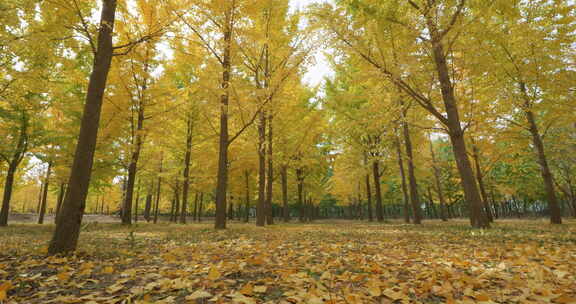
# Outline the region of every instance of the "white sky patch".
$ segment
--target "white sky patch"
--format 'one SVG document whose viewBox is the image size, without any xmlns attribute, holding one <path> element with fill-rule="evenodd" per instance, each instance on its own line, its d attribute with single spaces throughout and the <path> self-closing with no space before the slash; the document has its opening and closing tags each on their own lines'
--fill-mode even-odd
<svg viewBox="0 0 576 304">
<path fill-rule="evenodd" d="M 326 57 L 323 52 L 325 50 L 318 50 L 314 55 L 315 63 L 308 66 L 305 74 L 303 78 L 303 82 L 313 87 L 319 85 L 323 83 L 325 77 L 331 77 L 334 75 L 334 71 L 331 68 Z M 315 3 L 333 3 L 333 0 L 290 0 L 290 14 L 298 10 L 302 11 L 309 5 Z"/>
</svg>

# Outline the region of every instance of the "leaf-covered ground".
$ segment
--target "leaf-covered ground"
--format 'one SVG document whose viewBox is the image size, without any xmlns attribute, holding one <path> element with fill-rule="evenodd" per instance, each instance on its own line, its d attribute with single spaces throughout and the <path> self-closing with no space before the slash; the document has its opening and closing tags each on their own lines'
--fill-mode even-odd
<svg viewBox="0 0 576 304">
<path fill-rule="evenodd" d="M 90 224 L 82 230 L 80 251 L 73 257 L 46 257 L 46 245 L 53 227 L 22 224 L 0 229 L 0 298 L 5 303 L 319 303 L 576 303 L 576 221 L 560 226 L 552 226 L 543 221 L 525 221 L 509 220 L 495 224 L 493 229 L 487 231 L 471 230 L 463 220 L 444 223 L 429 221 L 418 227 L 398 223 L 374 224 L 344 221 L 322 222 L 311 224 L 282 224 L 264 228 L 232 223 L 227 231 L 213 231 L 210 224 L 139 224 L 130 228 L 114 224 Z"/>
</svg>

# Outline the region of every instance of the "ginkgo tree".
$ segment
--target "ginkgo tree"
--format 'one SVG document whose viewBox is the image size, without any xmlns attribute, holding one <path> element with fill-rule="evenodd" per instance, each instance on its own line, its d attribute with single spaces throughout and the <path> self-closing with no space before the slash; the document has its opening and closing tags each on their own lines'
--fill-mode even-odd
<svg viewBox="0 0 576 304">
<path fill-rule="evenodd" d="M 286 223 L 295 215 L 303 222 L 333 216 L 380 222 L 398 217 L 418 225 L 426 220 L 468 216 L 474 228 L 488 228 L 493 220 L 509 216 L 549 215 L 552 224 L 562 223 L 561 217 L 576 211 L 574 151 L 575 115 L 574 31 L 576 26 L 574 3 L 563 1 L 408 0 L 404 1 L 347 0 L 320 2 L 298 11 L 290 0 L 226 0 L 204 1 L 187 0 L 99 1 L 57 0 L 11 0 L 0 4 L 0 134 L 0 177 L 3 193 L 0 226 L 7 226 L 10 210 L 37 213 L 40 224 L 53 212 L 56 227 L 48 249 L 49 254 L 67 254 L 76 249 L 84 214 L 93 212 L 119 218 L 129 226 L 140 217 L 155 224 L 167 220 L 184 224 L 214 215 L 214 229 L 225 229 L 229 221 L 254 219 L 257 226 L 271 225 L 281 216 Z M 318 85 L 306 82 L 321 50 L 334 73 Z"/>
</svg>

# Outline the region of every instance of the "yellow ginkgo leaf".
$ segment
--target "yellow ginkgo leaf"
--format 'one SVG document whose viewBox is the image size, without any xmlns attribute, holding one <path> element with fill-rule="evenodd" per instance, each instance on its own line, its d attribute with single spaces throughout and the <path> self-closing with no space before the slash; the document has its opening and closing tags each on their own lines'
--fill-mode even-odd
<svg viewBox="0 0 576 304">
<path fill-rule="evenodd" d="M 251 296 L 252 295 L 254 291 L 254 286 L 253 288 L 252 284 L 248 283 L 249 284 L 244 285 L 240 292 L 241 293 L 245 295 Z"/>
<path fill-rule="evenodd" d="M 57 273 L 57 278 L 61 281 L 68 281 L 71 275 L 69 272 L 63 272 L 58 274 Z"/>
<path fill-rule="evenodd" d="M 259 293 L 265 293 L 267 289 L 267 286 L 263 285 L 258 285 L 253 288 L 254 292 Z"/>
<path fill-rule="evenodd" d="M 213 281 L 219 279 L 221 275 L 219 271 L 213 266 L 210 270 L 207 277 L 208 279 Z"/>
<path fill-rule="evenodd" d="M 186 297 L 186 300 L 193 300 L 205 298 L 209 298 L 213 296 L 213 295 L 208 292 L 204 290 L 198 290 L 191 294 Z"/>
</svg>

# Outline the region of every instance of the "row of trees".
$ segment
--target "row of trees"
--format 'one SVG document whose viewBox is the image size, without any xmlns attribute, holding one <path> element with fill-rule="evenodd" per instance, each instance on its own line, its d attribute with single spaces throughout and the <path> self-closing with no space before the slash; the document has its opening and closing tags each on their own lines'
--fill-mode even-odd
<svg viewBox="0 0 576 304">
<path fill-rule="evenodd" d="M 81 221 L 90 200 L 92 211 L 120 210 L 123 224 L 131 225 L 139 208 L 148 217 L 171 209 L 181 223 L 185 223 L 193 202 L 204 201 L 204 211 L 214 210 L 216 229 L 226 228 L 226 211 L 236 205 L 255 206 L 258 225 L 271 224 L 273 192 L 281 192 L 284 218 L 289 216 L 288 200 L 295 196 L 300 207 L 321 197 L 326 169 L 325 149 L 320 145 L 326 120 L 314 99 L 315 92 L 301 83 L 302 74 L 318 44 L 307 28 L 301 27 L 300 13 L 290 11 L 287 0 L 254 1 L 140 1 L 133 3 L 111 0 L 100 3 L 70 0 L 46 1 L 21 0 L 2 5 L 2 55 L 1 130 L 11 142 L 1 147 L 4 196 L 0 225 L 7 225 L 14 184 L 22 185 L 20 204 L 30 203 L 30 190 L 42 179 L 44 197 L 57 196 L 55 200 L 42 203 L 42 209 L 56 211 L 56 229 L 48 251 L 52 254 L 73 251 L 77 244 Z"/>
<path fill-rule="evenodd" d="M 254 207 L 257 225 L 273 224 L 275 215 L 287 220 L 295 206 L 302 221 L 322 216 L 340 216 L 376 219 L 399 216 L 418 224 L 424 216 L 446 219 L 468 212 L 472 227 L 487 228 L 494 217 L 517 215 L 521 201 L 531 203 L 523 210 L 549 214 L 553 223 L 561 223 L 562 209 L 576 211 L 574 181 L 575 118 L 574 105 L 574 7 L 562 1 L 527 2 L 521 1 L 425 0 L 415 1 L 344 0 L 310 7 L 306 12 L 290 12 L 288 0 L 244 1 L 145 0 L 141 1 L 12 0 L 0 6 L 0 133 L 7 143 L 0 146 L 0 178 L 4 183 L 0 226 L 7 226 L 9 209 L 26 204 L 38 193 L 40 217 L 51 208 L 56 214 L 56 228 L 48 251 L 52 254 L 70 252 L 76 249 L 82 218 L 86 209 L 98 212 L 119 210 L 123 224 L 130 225 L 141 210 L 148 220 L 170 211 L 172 221 L 187 222 L 187 215 L 213 211 L 216 229 L 226 229 L 227 216 L 248 216 Z M 323 94 L 302 84 L 302 77 L 318 49 L 327 45 L 336 75 L 326 83 Z"/>
<path fill-rule="evenodd" d="M 381 175 L 402 194 L 394 198 L 405 202 L 405 219 L 411 213 L 415 224 L 421 221 L 422 198 L 428 196 L 427 201 L 438 201 L 442 218 L 446 218 L 446 206 L 461 196 L 467 204 L 472 227 L 488 227 L 494 213 L 495 195 L 519 193 L 529 199 L 547 202 L 546 210 L 553 224 L 562 223 L 559 196 L 565 203 L 565 209 L 575 212 L 573 176 L 575 143 L 574 54 L 573 44 L 575 21 L 574 6 L 564 1 L 477 1 L 457 0 L 435 1 L 340 1 L 338 5 L 325 4 L 314 7 L 311 12 L 314 22 L 331 40 L 336 49 L 332 57 L 338 76 L 329 84 L 327 107 L 333 114 L 338 133 L 335 139 L 342 154 L 336 164 L 335 191 L 350 202 L 360 201 L 365 196 L 371 214 L 371 181 L 374 188 L 376 219 L 382 220 Z M 461 185 L 457 192 L 452 191 L 455 175 Z M 449 139 L 451 149 L 445 150 L 445 139 Z M 538 166 L 541 177 L 533 176 Z"/>
</svg>

